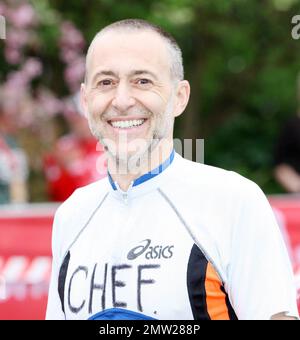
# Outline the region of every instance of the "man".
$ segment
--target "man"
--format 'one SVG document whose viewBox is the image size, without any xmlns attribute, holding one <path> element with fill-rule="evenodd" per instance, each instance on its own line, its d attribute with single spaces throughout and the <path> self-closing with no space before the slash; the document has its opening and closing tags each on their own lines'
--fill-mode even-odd
<svg viewBox="0 0 300 340">
<path fill-rule="evenodd" d="M 173 130 L 174 118 L 183 112 L 188 102 L 190 91 L 189 83 L 183 79 L 183 70 L 180 50 L 173 38 L 156 26 L 141 20 L 124 20 L 106 27 L 96 35 L 89 48 L 86 61 L 86 78 L 81 90 L 82 101 L 93 133 L 104 145 L 108 160 L 108 177 L 76 191 L 57 211 L 53 231 L 53 267 L 46 318 L 77 319 L 247 319 L 296 318 L 297 314 L 293 277 L 286 251 L 273 215 L 265 196 L 255 184 L 234 173 L 185 160 L 173 151 Z"/>
</svg>

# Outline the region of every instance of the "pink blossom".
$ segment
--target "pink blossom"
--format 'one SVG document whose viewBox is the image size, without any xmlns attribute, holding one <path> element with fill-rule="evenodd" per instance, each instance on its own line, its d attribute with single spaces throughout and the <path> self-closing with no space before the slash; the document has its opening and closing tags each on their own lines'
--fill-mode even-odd
<svg viewBox="0 0 300 340">
<path fill-rule="evenodd" d="M 35 58 L 28 58 L 23 67 L 23 71 L 28 77 L 28 78 L 32 79 L 42 74 L 42 65 L 39 59 Z"/>
<path fill-rule="evenodd" d="M 18 7 L 11 10 L 9 14 L 9 19 L 13 25 L 14 26 L 18 28 L 22 28 L 31 27 L 36 24 L 36 16 L 35 12 L 33 8 L 30 4 L 26 3 L 24 3 Z"/>
<path fill-rule="evenodd" d="M 21 48 L 25 46 L 29 41 L 30 36 L 28 31 L 15 29 L 14 28 L 10 28 L 7 33 L 7 36 L 6 43 L 9 47 L 16 48 Z"/>
<path fill-rule="evenodd" d="M 67 64 L 71 63 L 72 62 L 78 57 L 78 53 L 75 51 L 71 49 L 67 48 L 62 48 L 60 54 L 60 59 L 63 61 Z"/>
<path fill-rule="evenodd" d="M 15 65 L 21 62 L 22 56 L 22 55 L 19 49 L 11 48 L 8 46 L 6 46 L 4 51 L 4 55 L 6 60 L 9 64 Z"/>
<path fill-rule="evenodd" d="M 27 51 L 33 51 L 38 55 L 40 46 L 38 39 L 38 29 L 33 28 L 38 24 L 38 16 L 33 6 L 26 0 L 0 0 L 0 13 L 6 17 L 8 25 L 7 30 L 7 38 L 4 42 L 5 46 L 4 51 L 4 55 L 7 63 L 14 65 L 19 65 L 19 70 L 8 73 L 6 80 L 0 87 L 0 100 L 8 109 L 12 122 L 18 127 L 26 127 L 44 123 L 55 115 L 63 112 L 64 106 L 62 102 L 51 90 L 44 88 L 37 89 L 36 96 L 32 95 L 31 81 L 43 73 L 43 66 L 42 61 L 37 58 L 29 57 L 28 59 Z M 67 21 L 62 23 L 61 28 L 60 49 L 60 58 L 66 65 L 64 76 L 70 91 L 74 93 L 78 91 L 80 83 L 83 79 L 85 70 L 85 59 L 83 55 L 83 51 L 85 43 L 82 33 L 70 22 Z"/>
<path fill-rule="evenodd" d="M 7 7 L 5 3 L 0 3 L 0 14 L 6 16 L 7 11 Z"/>
<path fill-rule="evenodd" d="M 28 83 L 28 77 L 21 71 L 14 71 L 9 74 L 6 82 L 6 86 L 9 88 L 14 89 L 16 96 L 16 91 L 18 91 L 18 92 L 27 87 Z"/>
<path fill-rule="evenodd" d="M 64 77 L 72 92 L 77 92 L 81 82 L 82 82 L 84 78 L 85 68 L 85 59 L 84 57 L 80 57 L 66 67 L 64 74 Z"/>
<path fill-rule="evenodd" d="M 3 106 L 9 120 L 13 123 L 16 128 L 20 128 L 25 126 L 30 119 L 29 118 L 33 113 L 29 105 L 31 98 L 29 94 L 29 90 L 26 81 L 22 77 L 22 73 L 19 71 L 10 73 L 10 74 L 6 83 L 5 82 L 1 88 L 0 86 L 0 94 L 1 102 Z"/>
<path fill-rule="evenodd" d="M 37 102 L 40 107 L 40 110 L 48 116 L 53 116 L 59 113 L 63 110 L 63 105 L 61 101 L 49 90 L 47 89 L 40 89 L 39 94 L 38 92 Z"/>
<path fill-rule="evenodd" d="M 61 28 L 61 33 L 62 35 L 60 41 L 61 46 L 64 47 L 64 46 L 70 48 L 77 50 L 80 50 L 84 48 L 85 44 L 85 42 L 82 34 L 71 22 L 67 21 L 66 21 L 62 23 Z"/>
</svg>

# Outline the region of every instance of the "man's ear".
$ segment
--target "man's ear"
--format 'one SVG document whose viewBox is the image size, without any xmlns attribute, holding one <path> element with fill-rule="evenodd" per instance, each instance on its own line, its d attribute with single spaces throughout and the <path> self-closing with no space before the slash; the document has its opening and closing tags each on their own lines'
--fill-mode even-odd
<svg viewBox="0 0 300 340">
<path fill-rule="evenodd" d="M 184 81 L 180 81 L 177 87 L 175 97 L 176 98 L 175 100 L 174 117 L 177 117 L 182 114 L 186 107 L 188 103 L 190 95 L 190 85 L 188 81 L 186 80 L 182 80 Z"/>
<path fill-rule="evenodd" d="M 88 117 L 88 108 L 87 99 L 86 86 L 83 82 L 81 85 L 80 92 L 80 104 L 86 118 Z"/>
</svg>

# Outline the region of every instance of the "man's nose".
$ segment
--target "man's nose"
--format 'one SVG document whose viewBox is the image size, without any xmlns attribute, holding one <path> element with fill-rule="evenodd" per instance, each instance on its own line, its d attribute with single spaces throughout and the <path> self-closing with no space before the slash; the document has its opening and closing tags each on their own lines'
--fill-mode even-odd
<svg viewBox="0 0 300 340">
<path fill-rule="evenodd" d="M 134 106 L 136 102 L 132 94 L 128 85 L 124 83 L 120 83 L 117 88 L 115 94 L 115 95 L 112 101 L 112 106 L 117 110 L 122 113 L 127 111 L 129 109 Z"/>
</svg>

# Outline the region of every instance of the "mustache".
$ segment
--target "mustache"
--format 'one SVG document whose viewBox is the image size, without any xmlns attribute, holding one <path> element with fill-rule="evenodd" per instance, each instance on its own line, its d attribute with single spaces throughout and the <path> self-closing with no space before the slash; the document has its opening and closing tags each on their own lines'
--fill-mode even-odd
<svg viewBox="0 0 300 340">
<path fill-rule="evenodd" d="M 120 117 L 124 118 L 132 116 L 142 116 L 142 118 L 149 118 L 152 114 L 152 112 L 144 108 L 133 108 L 135 109 L 131 109 L 125 112 L 119 112 L 115 110 L 109 110 L 105 111 L 102 115 L 102 119 L 108 120 Z"/>
</svg>

